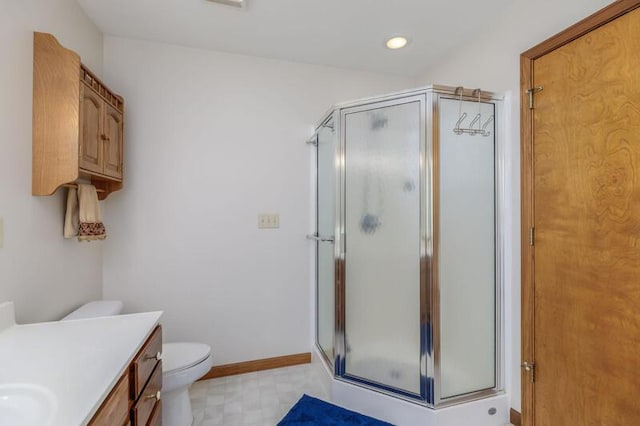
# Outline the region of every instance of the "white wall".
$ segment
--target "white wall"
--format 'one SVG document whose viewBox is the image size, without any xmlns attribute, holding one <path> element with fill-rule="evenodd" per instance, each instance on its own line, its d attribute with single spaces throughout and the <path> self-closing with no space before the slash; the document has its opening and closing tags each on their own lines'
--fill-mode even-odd
<svg viewBox="0 0 640 426">
<path fill-rule="evenodd" d="M 315 124 L 332 103 L 414 86 L 416 82 L 400 77 L 362 73 L 105 36 L 104 77 L 126 99 L 126 140 L 125 189 L 110 196 L 106 220 L 111 232 L 104 250 L 104 296 L 124 300 L 127 311 L 162 309 L 166 341 L 199 340 L 212 345 L 215 365 L 309 351 L 312 338 L 310 305 L 311 293 L 309 252 L 312 246 L 304 237 L 311 230 L 309 186 L 310 175 L 309 146 L 304 144 Z M 280 213 L 280 229 L 257 230 L 257 214 Z"/>
<path fill-rule="evenodd" d="M 509 119 L 507 126 L 507 158 L 511 159 L 507 167 L 507 182 L 511 183 L 507 203 L 512 206 L 506 221 L 511 247 L 507 247 L 507 262 L 510 272 L 507 277 L 507 294 L 509 311 L 507 315 L 507 387 L 510 394 L 512 407 L 520 411 L 520 231 L 519 96 L 519 54 L 610 3 L 609 0 L 559 1 L 547 0 L 532 1 L 524 0 L 514 0 L 485 32 L 472 39 L 464 46 L 441 59 L 440 63 L 426 72 L 423 82 L 453 85 L 461 85 L 504 93 L 508 95 L 507 115 Z"/>
<path fill-rule="evenodd" d="M 84 302 L 101 296 L 101 243 L 80 244 L 76 241 L 65 241 L 62 236 L 64 204 L 64 197 L 61 193 L 48 197 L 32 197 L 31 192 L 31 143 L 33 40 L 32 31 L 50 32 L 55 35 L 63 46 L 76 51 L 91 69 L 100 75 L 102 66 L 102 35 L 73 0 L 0 0 L 0 94 L 0 198 L 0 218 L 4 219 L 4 247 L 0 249 L 0 301 L 14 300 L 18 322 L 30 322 L 57 319 Z"/>
</svg>

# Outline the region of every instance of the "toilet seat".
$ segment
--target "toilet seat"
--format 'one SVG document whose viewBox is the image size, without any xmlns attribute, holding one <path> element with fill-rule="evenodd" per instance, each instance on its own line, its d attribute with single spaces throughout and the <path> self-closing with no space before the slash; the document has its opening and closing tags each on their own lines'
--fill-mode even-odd
<svg viewBox="0 0 640 426">
<path fill-rule="evenodd" d="M 206 360 L 210 355 L 210 346 L 199 343 L 164 343 L 162 349 L 162 360 L 163 374 L 167 374 L 176 373 L 190 368 Z"/>
</svg>

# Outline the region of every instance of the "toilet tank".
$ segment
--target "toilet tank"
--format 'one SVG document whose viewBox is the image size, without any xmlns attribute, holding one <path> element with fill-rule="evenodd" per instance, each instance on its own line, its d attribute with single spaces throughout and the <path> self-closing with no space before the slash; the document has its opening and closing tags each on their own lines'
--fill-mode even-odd
<svg viewBox="0 0 640 426">
<path fill-rule="evenodd" d="M 112 300 L 102 300 L 100 301 L 93 301 L 83 305 L 63 318 L 62 321 L 70 320 L 91 318 L 116 315 L 120 314 L 123 309 L 123 305 L 122 301 Z"/>
</svg>

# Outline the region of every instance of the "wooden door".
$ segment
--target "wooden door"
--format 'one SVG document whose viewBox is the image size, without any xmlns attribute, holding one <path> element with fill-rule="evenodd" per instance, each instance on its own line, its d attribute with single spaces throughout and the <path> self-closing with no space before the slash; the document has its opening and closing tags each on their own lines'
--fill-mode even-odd
<svg viewBox="0 0 640 426">
<path fill-rule="evenodd" d="M 123 118 L 122 114 L 110 105 L 105 103 L 104 132 L 105 136 L 104 149 L 104 174 L 115 179 L 122 179 L 123 171 Z"/>
<path fill-rule="evenodd" d="M 103 111 L 104 103 L 98 94 L 83 84 L 80 84 L 80 95 L 81 99 L 80 118 L 80 136 L 79 159 L 79 168 L 96 173 L 103 173 Z"/>
<path fill-rule="evenodd" d="M 529 372 L 523 372 L 523 420 L 525 425 L 640 425 L 640 23 L 640 9 L 635 9 L 638 2 L 619 2 L 631 9 L 591 28 L 578 38 L 568 38 L 564 44 L 548 51 L 523 61 L 524 82 L 543 89 L 536 93 L 532 110 L 523 102 L 523 240 L 523 360 L 535 363 L 533 384 Z M 535 230 L 529 242 L 529 226 Z"/>
</svg>

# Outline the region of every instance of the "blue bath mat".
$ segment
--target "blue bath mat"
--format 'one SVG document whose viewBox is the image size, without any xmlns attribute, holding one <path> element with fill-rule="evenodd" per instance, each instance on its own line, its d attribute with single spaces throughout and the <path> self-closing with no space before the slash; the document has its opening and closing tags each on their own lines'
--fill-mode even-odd
<svg viewBox="0 0 640 426">
<path fill-rule="evenodd" d="M 305 394 L 300 399 L 291 409 L 287 414 L 278 424 L 278 426 L 314 426 L 318 425 L 337 426 L 348 426 L 352 425 L 367 426 L 394 426 L 389 423 L 384 422 L 337 406 L 309 396 Z"/>
</svg>

